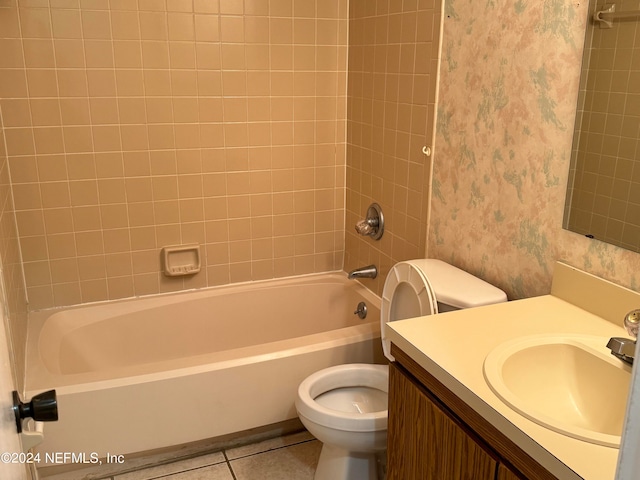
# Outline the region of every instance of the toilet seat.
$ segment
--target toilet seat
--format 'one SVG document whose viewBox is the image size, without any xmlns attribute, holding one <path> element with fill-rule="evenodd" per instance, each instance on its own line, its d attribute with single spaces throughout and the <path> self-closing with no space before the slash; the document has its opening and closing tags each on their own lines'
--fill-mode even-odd
<svg viewBox="0 0 640 480">
<path fill-rule="evenodd" d="M 390 352 L 390 341 L 387 337 L 387 323 L 398 320 L 438 313 L 437 301 L 432 287 L 421 266 L 426 260 L 422 259 L 397 263 L 390 271 L 386 279 L 383 290 L 380 319 L 381 323 L 381 335 L 384 354 L 390 361 L 396 361 Z"/>
<path fill-rule="evenodd" d="M 368 432 L 386 429 L 387 421 L 387 409 L 368 413 L 356 413 L 328 408 L 315 401 L 317 397 L 332 390 L 343 388 L 366 387 L 388 393 L 388 366 L 384 365 L 364 364 L 345 364 L 321 370 L 309 376 L 300 384 L 296 401 L 296 407 L 299 414 L 320 425 L 340 430 L 359 432 Z"/>
</svg>

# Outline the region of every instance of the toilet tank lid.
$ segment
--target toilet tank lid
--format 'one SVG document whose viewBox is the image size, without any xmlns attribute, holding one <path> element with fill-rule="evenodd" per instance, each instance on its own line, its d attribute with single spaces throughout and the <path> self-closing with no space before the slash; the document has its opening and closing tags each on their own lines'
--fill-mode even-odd
<svg viewBox="0 0 640 480">
<path fill-rule="evenodd" d="M 436 300 L 440 303 L 459 308 L 468 308 L 508 301 L 504 291 L 452 265 L 437 259 L 417 259 L 409 262 L 422 270 L 429 280 L 435 294 Z"/>
</svg>

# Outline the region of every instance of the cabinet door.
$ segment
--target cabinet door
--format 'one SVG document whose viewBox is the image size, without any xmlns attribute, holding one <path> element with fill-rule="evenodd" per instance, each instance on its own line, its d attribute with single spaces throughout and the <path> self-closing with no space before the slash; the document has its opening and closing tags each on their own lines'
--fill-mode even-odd
<svg viewBox="0 0 640 480">
<path fill-rule="evenodd" d="M 388 437 L 388 480 L 495 480 L 497 462 L 454 421 L 446 414 L 395 365 L 390 366 Z"/>
<path fill-rule="evenodd" d="M 503 464 L 498 465 L 498 471 L 497 480 L 521 480 L 521 477 L 517 475 L 507 467 Z"/>
</svg>

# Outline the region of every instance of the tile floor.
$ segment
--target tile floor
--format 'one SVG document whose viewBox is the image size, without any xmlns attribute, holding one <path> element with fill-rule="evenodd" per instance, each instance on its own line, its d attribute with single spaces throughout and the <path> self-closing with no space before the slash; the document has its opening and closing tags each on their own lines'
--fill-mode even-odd
<svg viewBox="0 0 640 480">
<path fill-rule="evenodd" d="M 143 457 L 126 462 L 120 468 L 108 465 L 99 468 L 93 467 L 86 469 L 46 476 L 40 475 L 41 480 L 151 480 L 155 479 L 174 480 L 313 480 L 316 465 L 319 457 L 322 444 L 316 440 L 307 432 L 303 431 L 239 447 L 235 447 L 212 453 L 201 454 L 187 458 L 168 460 L 159 460 L 160 464 L 152 465 L 153 459 Z"/>
</svg>

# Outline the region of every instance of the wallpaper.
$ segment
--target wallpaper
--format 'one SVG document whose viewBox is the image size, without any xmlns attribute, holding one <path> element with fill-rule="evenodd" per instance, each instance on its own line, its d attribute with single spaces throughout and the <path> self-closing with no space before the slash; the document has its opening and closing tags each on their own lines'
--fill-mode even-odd
<svg viewBox="0 0 640 480">
<path fill-rule="evenodd" d="M 446 260 L 499 286 L 513 299 L 549 294 L 555 261 L 561 260 L 573 266 L 637 290 L 640 255 L 563 230 L 562 222 L 588 3 L 560 0 L 501 2 L 493 1 L 445 0 L 440 91 L 438 101 L 432 201 L 428 240 L 428 256 Z"/>
</svg>

